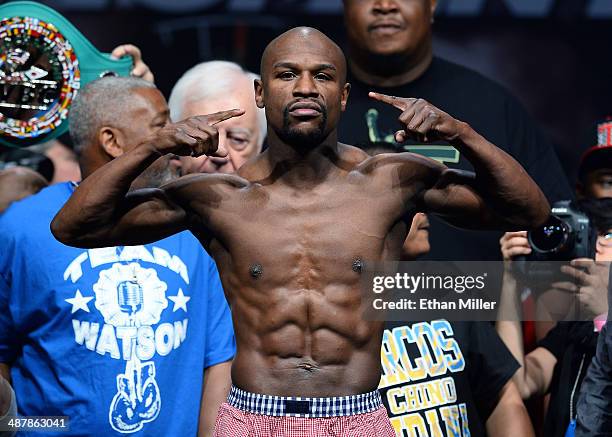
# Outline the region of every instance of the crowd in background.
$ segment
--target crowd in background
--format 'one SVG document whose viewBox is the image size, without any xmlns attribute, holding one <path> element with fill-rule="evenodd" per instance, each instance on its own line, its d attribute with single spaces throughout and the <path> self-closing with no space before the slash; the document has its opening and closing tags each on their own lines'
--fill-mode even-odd
<svg viewBox="0 0 612 437">
<path fill-rule="evenodd" d="M 142 53 L 132 44 L 116 47 L 114 56 L 132 56 L 134 63 L 132 78 L 102 78 L 81 89 L 70 113 L 70 139 L 42 144 L 20 151 L 4 151 L 5 169 L 0 172 L 0 415 L 15 410 L 26 416 L 70 416 L 73 435 L 212 435 L 217 411 L 230 387 L 231 360 L 235 352 L 230 309 L 225 300 L 215 264 L 190 233 L 184 232 L 147 245 L 82 250 L 63 245 L 54 239 L 48 225 L 81 179 L 140 144 L 145 137 L 168 123 L 232 108 L 243 108 L 246 114 L 217 123 L 219 141 L 228 151 L 227 157 L 166 157 L 144 171 L 133 188 L 156 188 L 177 177 L 198 173 L 233 173 L 265 148 L 266 122 L 264 111 L 255 105 L 253 82 L 259 76 L 230 61 L 211 60 L 195 64 L 177 80 L 167 100 L 157 88 L 147 63 L 156 53 Z M 500 303 L 520 313 L 496 323 L 436 320 L 386 323 L 381 350 L 382 377 L 379 389 L 397 436 L 446 436 L 567 435 L 612 436 L 609 406 L 612 401 L 609 330 L 604 326 L 608 311 L 609 263 L 612 256 L 612 160 L 612 127 L 604 122 L 577 166 L 578 180 L 568 182 L 553 146 L 522 106 L 506 89 L 466 66 L 437 57 L 432 42 L 432 26 L 436 2 L 389 0 L 351 1 L 344 1 L 350 97 L 339 127 L 339 141 L 362 148 L 370 154 L 416 152 L 460 170 L 471 171 L 469 161 L 447 142 L 431 144 L 396 137 L 397 110 L 367 97 L 369 92 L 426 100 L 466 123 L 517 160 L 537 183 L 551 203 L 577 199 L 598 230 L 592 259 L 574 259 L 564 272 L 575 280 L 552 287 L 576 295 L 590 321 L 520 324 L 522 313 L 542 297 L 525 291 L 511 269 L 505 270 Z M 402 260 L 509 260 L 532 253 L 526 230 L 502 233 L 459 230 L 421 212 L 413 217 L 403 248 Z M 156 298 L 134 300 L 131 291 L 145 283 Z M 125 306 L 113 308 L 104 297 L 121 289 Z M 375 32 L 396 32 L 396 38 L 380 40 Z M 523 403 L 529 400 L 529 417 Z"/>
</svg>

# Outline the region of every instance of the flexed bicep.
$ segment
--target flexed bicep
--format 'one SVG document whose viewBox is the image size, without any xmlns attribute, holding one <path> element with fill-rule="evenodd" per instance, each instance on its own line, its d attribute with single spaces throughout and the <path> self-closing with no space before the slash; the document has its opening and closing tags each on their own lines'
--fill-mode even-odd
<svg viewBox="0 0 612 437">
<path fill-rule="evenodd" d="M 441 140 L 451 144 L 470 162 L 476 173 L 477 177 L 471 182 L 460 174 L 454 174 L 449 170 L 441 176 L 440 184 L 422 195 L 428 199 L 425 203 L 432 211 L 445 217 L 454 223 L 471 228 L 496 228 L 502 230 L 515 230 L 536 226 L 544 222 L 549 214 L 549 205 L 543 193 L 521 165 L 507 153 L 488 141 L 466 123 L 455 118 L 423 99 L 389 96 L 377 93 L 370 93 L 371 98 L 388 104 L 402 111 L 398 119 L 404 128 L 395 133 L 396 141 L 401 142 L 411 137 L 426 142 Z"/>
<path fill-rule="evenodd" d="M 219 150 L 218 131 L 214 125 L 224 120 L 242 115 L 244 111 L 236 109 L 203 116 L 195 116 L 176 123 L 164 125 L 140 144 L 100 167 L 84 179 L 51 223 L 51 230 L 55 237 L 64 244 L 84 248 L 131 244 L 140 244 L 155 241 L 187 228 L 188 214 L 184 207 L 189 204 L 180 193 L 190 191 L 183 177 L 158 189 L 132 190 L 132 185 L 139 176 L 160 157 L 169 154 L 198 156 L 202 154 L 221 155 L 227 152 Z"/>
<path fill-rule="evenodd" d="M 160 189 L 143 189 L 129 192 L 125 197 L 110 213 L 106 210 L 96 213 L 95 209 L 84 214 L 78 204 L 70 205 L 70 202 L 58 213 L 51 224 L 51 230 L 58 240 L 68 245 L 85 248 L 121 245 L 130 245 L 150 243 L 186 229 L 187 213 L 181 206 L 171 200 L 165 191 Z"/>
<path fill-rule="evenodd" d="M 150 243 L 187 229 L 187 220 L 188 214 L 186 210 L 169 196 L 166 191 L 159 189 L 144 189 L 127 193 L 124 211 L 118 210 L 117 221 L 109 236 L 114 236 L 116 240 L 128 245 Z"/>
<path fill-rule="evenodd" d="M 439 216 L 451 224 L 463 228 L 472 229 L 495 228 L 497 223 L 494 212 L 479 193 L 474 172 L 446 169 L 440 172 L 437 182 L 431 187 L 423 190 L 418 197 L 422 209 L 426 212 L 434 214 Z"/>
</svg>

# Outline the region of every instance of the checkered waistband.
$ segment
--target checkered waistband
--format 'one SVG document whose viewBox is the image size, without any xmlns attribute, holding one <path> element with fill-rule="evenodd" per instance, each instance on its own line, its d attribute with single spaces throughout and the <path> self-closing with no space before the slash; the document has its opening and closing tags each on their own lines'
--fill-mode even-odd
<svg viewBox="0 0 612 437">
<path fill-rule="evenodd" d="M 358 395 L 318 398 L 296 397 L 286 397 L 258 394 L 245 391 L 232 385 L 227 401 L 232 406 L 246 412 L 271 416 L 283 416 L 313 418 L 318 418 L 364 414 L 376 410 L 382 406 L 381 398 L 378 390 Z"/>
</svg>

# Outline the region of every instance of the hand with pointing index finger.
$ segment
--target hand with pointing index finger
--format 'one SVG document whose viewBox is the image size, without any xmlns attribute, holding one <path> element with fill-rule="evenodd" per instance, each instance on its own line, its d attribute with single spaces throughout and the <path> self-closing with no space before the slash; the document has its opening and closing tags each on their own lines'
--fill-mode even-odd
<svg viewBox="0 0 612 437">
<path fill-rule="evenodd" d="M 455 119 L 448 114 L 423 99 L 411 98 L 403 98 L 372 92 L 368 95 L 373 99 L 393 106 L 403 112 L 399 115 L 399 120 L 406 128 L 395 132 L 395 138 L 398 143 L 405 142 L 409 137 L 418 141 L 429 142 L 441 139 L 452 143 L 460 134 L 465 124 Z"/>
<path fill-rule="evenodd" d="M 176 123 L 170 123 L 157 131 L 147 142 L 155 148 L 160 154 L 164 155 L 169 153 L 181 156 L 199 156 L 203 155 L 223 157 L 227 156 L 227 151 L 219 147 L 219 133 L 216 124 L 231 118 L 240 116 L 244 114 L 244 110 L 240 109 L 233 109 L 206 115 L 200 115 L 191 117 Z"/>
</svg>

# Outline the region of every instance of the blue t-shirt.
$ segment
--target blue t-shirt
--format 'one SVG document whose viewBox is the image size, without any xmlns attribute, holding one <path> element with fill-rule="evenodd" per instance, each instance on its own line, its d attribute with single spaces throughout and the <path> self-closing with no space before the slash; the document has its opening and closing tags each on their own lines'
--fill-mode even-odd
<svg viewBox="0 0 612 437">
<path fill-rule="evenodd" d="M 80 435 L 195 436 L 197 431 L 204 368 L 232 359 L 236 350 L 229 308 L 225 299 L 215 264 L 190 233 L 184 232 L 149 245 L 117 247 L 84 250 L 66 246 L 56 241 L 50 231 L 50 221 L 74 191 L 74 184 L 65 183 L 47 187 L 39 193 L 14 204 L 0 218 L 0 362 L 10 364 L 20 416 L 70 416 L 70 432 L 57 435 Z"/>
</svg>

